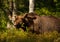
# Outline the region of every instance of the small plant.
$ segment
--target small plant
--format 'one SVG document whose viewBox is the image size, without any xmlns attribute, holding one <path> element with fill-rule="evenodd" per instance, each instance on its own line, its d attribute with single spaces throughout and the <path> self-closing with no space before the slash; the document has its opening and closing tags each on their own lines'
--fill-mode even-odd
<svg viewBox="0 0 60 42">
<path fill-rule="evenodd" d="M 60 40 L 60 34 L 57 32 L 56 31 L 47 33 L 39 34 L 35 34 L 27 32 L 24 32 L 24 31 L 20 29 L 19 30 L 13 29 L 8 30 L 10 29 L 5 30 L 7 31 L 0 32 L 0 42 L 59 42 Z"/>
</svg>

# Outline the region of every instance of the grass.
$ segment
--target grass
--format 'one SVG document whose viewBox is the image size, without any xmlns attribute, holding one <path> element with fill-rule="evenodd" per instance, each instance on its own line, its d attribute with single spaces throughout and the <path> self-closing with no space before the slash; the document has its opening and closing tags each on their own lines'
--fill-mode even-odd
<svg viewBox="0 0 60 42">
<path fill-rule="evenodd" d="M 24 32 L 24 31 L 20 29 L 21 30 L 11 29 L 7 29 L 7 30 L 0 32 L 0 42 L 60 42 L 60 33 L 56 32 L 57 31 L 47 33 L 39 34 L 35 34 L 28 32 Z"/>
</svg>

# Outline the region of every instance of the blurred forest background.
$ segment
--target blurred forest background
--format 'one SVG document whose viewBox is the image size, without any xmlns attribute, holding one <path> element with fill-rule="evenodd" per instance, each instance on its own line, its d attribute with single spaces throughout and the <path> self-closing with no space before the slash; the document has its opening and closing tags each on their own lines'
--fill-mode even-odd
<svg viewBox="0 0 60 42">
<path fill-rule="evenodd" d="M 12 29 L 7 29 L 7 23 L 11 23 L 11 26 L 12 24 L 8 17 L 9 13 L 11 16 L 10 12 L 11 14 L 12 9 L 9 8 L 11 8 L 9 2 L 10 4 L 11 0 L 0 0 L 0 42 L 60 42 L 60 34 L 59 34 L 55 31 L 51 33 L 46 33 L 38 35 L 29 33 L 27 32 L 25 32 L 21 30 L 17 30 L 13 28 L 13 26 L 10 28 Z M 35 4 L 34 8 L 34 12 L 38 14 L 39 15 L 51 15 L 56 17 L 60 17 L 60 0 L 34 0 L 34 4 Z M 15 3 L 15 7 L 16 6 L 15 8 L 17 9 L 14 9 L 17 15 L 19 15 L 29 12 L 29 0 L 13 0 L 12 4 L 13 3 Z"/>
</svg>

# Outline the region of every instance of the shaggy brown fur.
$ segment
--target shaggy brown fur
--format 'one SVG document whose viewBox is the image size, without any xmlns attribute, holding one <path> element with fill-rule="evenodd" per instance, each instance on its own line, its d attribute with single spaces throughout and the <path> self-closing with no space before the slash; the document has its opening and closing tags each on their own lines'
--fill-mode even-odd
<svg viewBox="0 0 60 42">
<path fill-rule="evenodd" d="M 53 31 L 56 30 L 57 31 L 60 32 L 60 19 L 53 16 L 40 16 L 34 13 L 28 13 L 24 15 L 21 18 L 19 17 L 16 18 L 17 20 L 15 21 L 16 25 L 20 23 L 24 23 L 24 28 L 26 28 L 26 26 L 31 29 L 30 29 L 32 32 L 35 32 L 35 33 L 44 33 L 44 32 L 50 32 L 50 31 Z M 18 19 L 17 18 L 18 18 Z M 17 22 L 18 21 L 18 22 Z M 21 27 L 21 26 L 20 26 Z"/>
</svg>

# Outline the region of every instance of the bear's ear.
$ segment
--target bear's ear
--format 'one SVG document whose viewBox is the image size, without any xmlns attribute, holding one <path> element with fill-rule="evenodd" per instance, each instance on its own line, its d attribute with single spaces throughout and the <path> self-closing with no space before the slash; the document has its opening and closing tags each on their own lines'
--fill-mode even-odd
<svg viewBox="0 0 60 42">
<path fill-rule="evenodd" d="M 33 16 L 28 14 L 27 18 L 36 19 L 36 16 Z"/>
<path fill-rule="evenodd" d="M 17 17 L 18 16 L 15 16 L 15 20 Z"/>
<path fill-rule="evenodd" d="M 18 16 L 19 15 L 15 15 L 15 20 Z"/>
<path fill-rule="evenodd" d="M 26 18 L 28 15 L 26 12 L 23 16 L 23 18 Z"/>
</svg>

